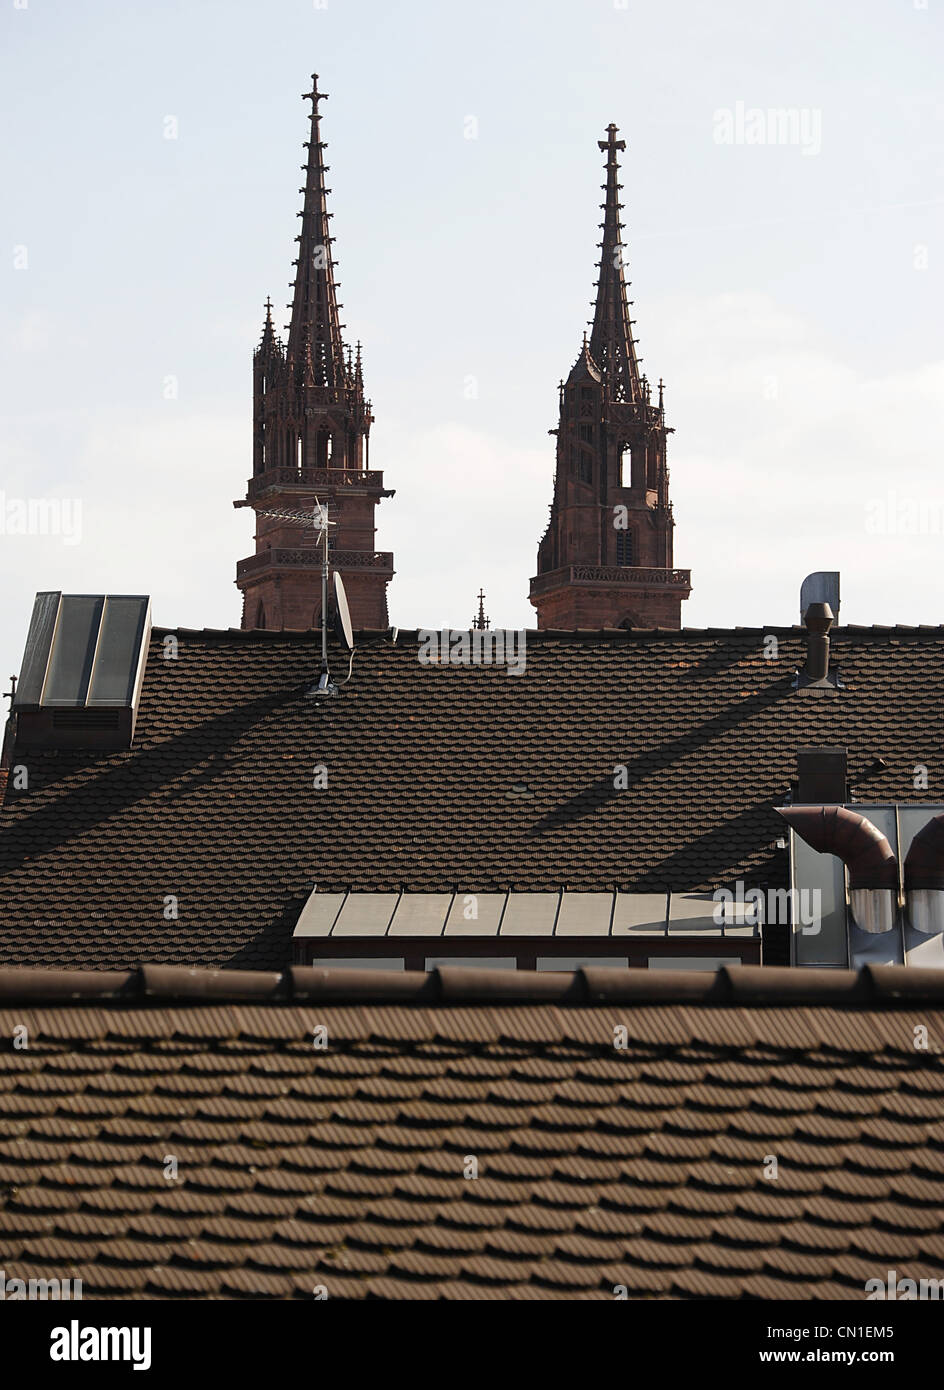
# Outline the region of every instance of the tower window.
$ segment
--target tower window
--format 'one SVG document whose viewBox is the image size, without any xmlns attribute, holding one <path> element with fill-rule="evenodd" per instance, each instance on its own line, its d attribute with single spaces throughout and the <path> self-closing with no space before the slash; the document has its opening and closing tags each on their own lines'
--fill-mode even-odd
<svg viewBox="0 0 944 1390">
<path fill-rule="evenodd" d="M 580 477 L 582 482 L 590 484 L 593 480 L 593 463 L 592 456 L 586 453 L 581 453 L 580 460 Z"/>
<path fill-rule="evenodd" d="M 620 459 L 620 486 L 626 488 L 632 487 L 632 452 L 631 447 L 627 445 L 623 449 Z"/>
<path fill-rule="evenodd" d="M 633 566 L 635 562 L 634 555 L 633 533 L 629 530 L 616 530 L 616 561 L 619 566 Z"/>
<path fill-rule="evenodd" d="M 593 445 L 593 424 L 579 424 L 579 437 L 582 442 Z"/>
</svg>

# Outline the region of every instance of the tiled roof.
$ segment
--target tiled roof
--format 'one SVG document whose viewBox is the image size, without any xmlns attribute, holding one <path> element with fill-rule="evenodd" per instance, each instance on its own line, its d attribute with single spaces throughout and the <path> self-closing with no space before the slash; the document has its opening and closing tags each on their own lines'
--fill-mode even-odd
<svg viewBox="0 0 944 1390">
<path fill-rule="evenodd" d="M 860 1298 L 869 1278 L 941 1278 L 944 1259 L 944 975 L 889 967 L 852 973 L 740 968 L 712 976 L 606 971 L 550 976 L 445 970 L 429 976 L 295 970 L 279 975 L 146 968 L 133 974 L 0 971 L 0 1244 L 7 1278 L 82 1278 L 84 1297 L 311 1298 L 318 1287 L 330 1298 L 611 1298 L 621 1286 L 631 1298 Z M 916 1029 L 927 1029 L 927 1048 L 915 1047 Z M 13 1041 L 25 1025 L 29 1047 Z"/>
<path fill-rule="evenodd" d="M 792 690 L 793 671 L 805 661 L 805 635 L 799 628 L 528 634 L 526 673 L 510 676 L 503 667 L 434 667 L 418 662 L 416 633 L 362 635 L 351 680 L 329 701 L 304 698 L 318 668 L 317 633 L 153 631 L 134 748 L 120 753 L 14 752 L 14 763 L 28 767 L 29 788 L 7 784 L 0 837 L 0 962 L 23 965 L 130 966 L 141 960 L 276 969 L 289 963 L 292 928 L 314 885 L 327 890 L 664 890 L 786 882 L 786 854 L 775 847 L 784 826 L 771 808 L 787 794 L 800 746 L 848 745 L 852 777 L 880 755 L 889 765 L 859 790 L 873 800 L 939 800 L 941 789 L 914 790 L 915 766 L 939 767 L 944 759 L 944 628 L 839 628 L 831 649 L 845 687 L 833 698 L 807 699 Z M 615 767 L 626 766 L 627 790 L 614 790 Z M 168 635 L 177 637 L 177 659 L 163 656 Z M 313 786 L 318 766 L 327 770 L 327 787 Z M 764 656 L 776 636 L 777 659 Z"/>
</svg>

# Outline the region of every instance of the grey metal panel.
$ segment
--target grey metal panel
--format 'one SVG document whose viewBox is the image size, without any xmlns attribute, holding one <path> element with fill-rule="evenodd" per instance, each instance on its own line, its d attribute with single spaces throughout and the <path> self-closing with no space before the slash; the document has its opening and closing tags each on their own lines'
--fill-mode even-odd
<svg viewBox="0 0 944 1390">
<path fill-rule="evenodd" d="M 668 935 L 672 937 L 685 936 L 697 936 L 722 937 L 722 927 L 720 921 L 715 921 L 715 914 L 719 909 L 719 904 L 709 893 L 671 893 L 669 908 Z"/>
<path fill-rule="evenodd" d="M 517 957 L 461 957 L 435 956 L 426 958 L 425 967 L 427 971 L 442 967 L 453 967 L 487 969 L 517 969 Z"/>
<path fill-rule="evenodd" d="M 63 595 L 60 600 L 58 618 L 52 644 L 42 700 L 43 705 L 79 707 L 85 704 L 99 633 L 104 602 L 103 596 Z"/>
<path fill-rule="evenodd" d="M 629 957 L 602 957 L 582 956 L 564 957 L 544 956 L 537 958 L 536 967 L 538 971 L 563 972 L 571 972 L 584 967 L 602 967 L 629 968 Z"/>
<path fill-rule="evenodd" d="M 343 937 L 381 937 L 386 934 L 400 895 L 396 893 L 352 893 L 348 894 L 331 933 L 332 938 Z"/>
<path fill-rule="evenodd" d="M 149 601 L 146 596 L 106 596 L 97 648 L 86 702 L 91 706 L 127 706 L 133 703 Z"/>
<path fill-rule="evenodd" d="M 369 969 L 382 970 L 405 970 L 404 958 L 388 957 L 317 958 L 311 961 L 311 966 L 319 968 Z"/>
<path fill-rule="evenodd" d="M 316 889 L 309 897 L 303 907 L 293 933 L 294 938 L 325 937 L 329 935 L 346 896 L 346 893 L 319 893 Z"/>
<path fill-rule="evenodd" d="M 666 957 L 650 956 L 648 960 L 648 968 L 678 970 L 703 970 L 716 971 L 725 966 L 741 966 L 741 958 L 736 956 L 700 957 L 690 957 L 670 956 Z"/>
<path fill-rule="evenodd" d="M 870 933 L 857 928 L 850 914 L 849 929 L 849 945 L 850 963 L 853 968 L 858 969 L 867 964 L 873 965 L 886 964 L 884 965 L 903 964 L 903 944 L 900 928 L 896 926 L 892 931 L 878 933 Z"/>
<path fill-rule="evenodd" d="M 637 894 L 618 892 L 614 908 L 612 927 L 612 936 L 637 935 L 662 936 L 666 934 L 667 920 L 667 894 L 641 893 Z"/>
<path fill-rule="evenodd" d="M 897 808 L 900 830 L 900 862 L 903 867 L 914 836 L 934 817 L 944 812 L 944 805 L 919 804 L 921 805 L 901 805 Z"/>
<path fill-rule="evenodd" d="M 388 932 L 388 936 L 439 936 L 443 934 L 446 920 L 453 897 L 451 893 L 404 893 L 401 897 Z"/>
<path fill-rule="evenodd" d="M 792 934 L 793 946 L 793 963 L 799 966 L 835 966 L 844 967 L 848 965 L 846 919 L 845 868 L 836 856 L 816 852 L 791 829 L 790 834 L 792 878 L 791 886 L 795 890 Z M 801 912 L 816 919 L 805 924 L 799 920 Z M 814 914 L 813 910 L 816 892 L 819 896 L 820 911 Z M 807 896 L 797 901 L 797 893 Z"/>
<path fill-rule="evenodd" d="M 605 937 L 609 936 L 615 893 L 581 892 L 566 892 L 562 895 L 555 933 L 556 936 L 582 936 Z"/>
<path fill-rule="evenodd" d="M 464 893 L 460 890 L 456 894 L 447 918 L 444 935 L 448 937 L 475 936 L 497 936 L 508 893 Z"/>
<path fill-rule="evenodd" d="M 61 591 L 45 591 L 36 593 L 16 693 L 16 708 L 40 705 L 61 595 Z"/>
<path fill-rule="evenodd" d="M 552 936 L 554 931 L 560 900 L 560 893 L 534 892 L 510 892 L 499 934 L 501 938 L 510 937 Z"/>
<path fill-rule="evenodd" d="M 944 969 L 944 934 L 938 933 L 929 935 L 916 931 L 906 924 L 905 931 L 905 940 L 906 964 L 915 967 Z"/>
</svg>

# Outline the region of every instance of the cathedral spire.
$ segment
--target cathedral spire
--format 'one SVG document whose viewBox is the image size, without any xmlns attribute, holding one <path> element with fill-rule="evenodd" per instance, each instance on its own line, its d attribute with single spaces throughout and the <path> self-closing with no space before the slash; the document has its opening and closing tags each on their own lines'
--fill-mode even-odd
<svg viewBox="0 0 944 1390">
<path fill-rule="evenodd" d="M 299 249 L 291 310 L 287 355 L 299 373 L 306 370 L 306 360 L 310 354 L 314 386 L 340 388 L 346 385 L 344 353 L 331 247 L 333 242 L 329 228 L 330 214 L 327 210 L 326 166 L 322 157 L 326 144 L 321 140 L 319 103 L 328 96 L 317 88 L 317 74 L 312 75 L 312 91 L 303 95 L 312 102 L 310 135 L 305 173 L 304 201 L 301 231 L 297 238 Z"/>
<path fill-rule="evenodd" d="M 625 141 L 616 138 L 618 128 L 612 122 L 607 128 L 607 139 L 598 141 L 598 147 L 607 155 L 605 193 L 603 231 L 596 298 L 589 348 L 589 355 L 606 377 L 614 399 L 635 403 L 642 398 L 639 369 L 627 300 L 622 235 L 618 153 L 625 150 Z"/>
<path fill-rule="evenodd" d="M 538 548 L 537 574 L 532 578 L 530 600 L 537 610 L 539 628 L 681 627 L 681 604 L 691 592 L 690 571 L 675 569 L 673 557 L 673 513 L 670 499 L 663 383 L 659 380 L 657 405 L 635 350 L 624 276 L 618 153 L 626 148 L 612 123 L 598 147 L 606 153 L 606 194 L 597 293 L 591 330 L 566 381 L 560 387 L 555 480 L 548 525 Z"/>
<path fill-rule="evenodd" d="M 385 487 L 381 470 L 369 468 L 368 443 L 373 414 L 365 394 L 360 344 L 354 352 L 343 343 L 331 253 L 319 105 L 324 98 L 314 75 L 307 99 L 312 101 L 301 230 L 287 347 L 275 334 L 268 300 L 260 344 L 253 355 L 253 473 L 245 496 L 235 504 L 256 509 L 255 554 L 238 562 L 236 582 L 243 595 L 243 628 L 318 627 L 321 617 L 322 576 L 320 556 L 305 521 L 317 502 L 332 509 L 338 520 L 332 535 L 332 566 L 343 578 L 354 628 L 384 629 L 388 621 L 386 588 L 393 576 L 393 555 L 376 549 L 376 503 L 394 493 Z"/>
</svg>

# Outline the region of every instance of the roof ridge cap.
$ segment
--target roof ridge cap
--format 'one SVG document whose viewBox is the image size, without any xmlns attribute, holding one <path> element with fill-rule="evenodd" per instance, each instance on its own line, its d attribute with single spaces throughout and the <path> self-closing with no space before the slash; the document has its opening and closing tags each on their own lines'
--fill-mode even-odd
<svg viewBox="0 0 944 1390">
<path fill-rule="evenodd" d="M 173 1001 L 182 1005 L 237 1003 L 296 1003 L 305 1001 L 421 1003 L 448 1006 L 525 1003 L 591 1007 L 624 1004 L 698 1003 L 709 1006 L 755 1007 L 815 1005 L 908 1007 L 920 1002 L 944 1005 L 944 972 L 916 967 L 864 966 L 858 971 L 794 967 L 726 966 L 714 973 L 589 967 L 570 972 L 539 972 L 441 967 L 426 973 L 293 966 L 278 972 L 207 969 L 144 963 L 133 970 L 101 971 L 0 967 L 0 1004 L 112 1004 L 145 1006 Z"/>
</svg>

